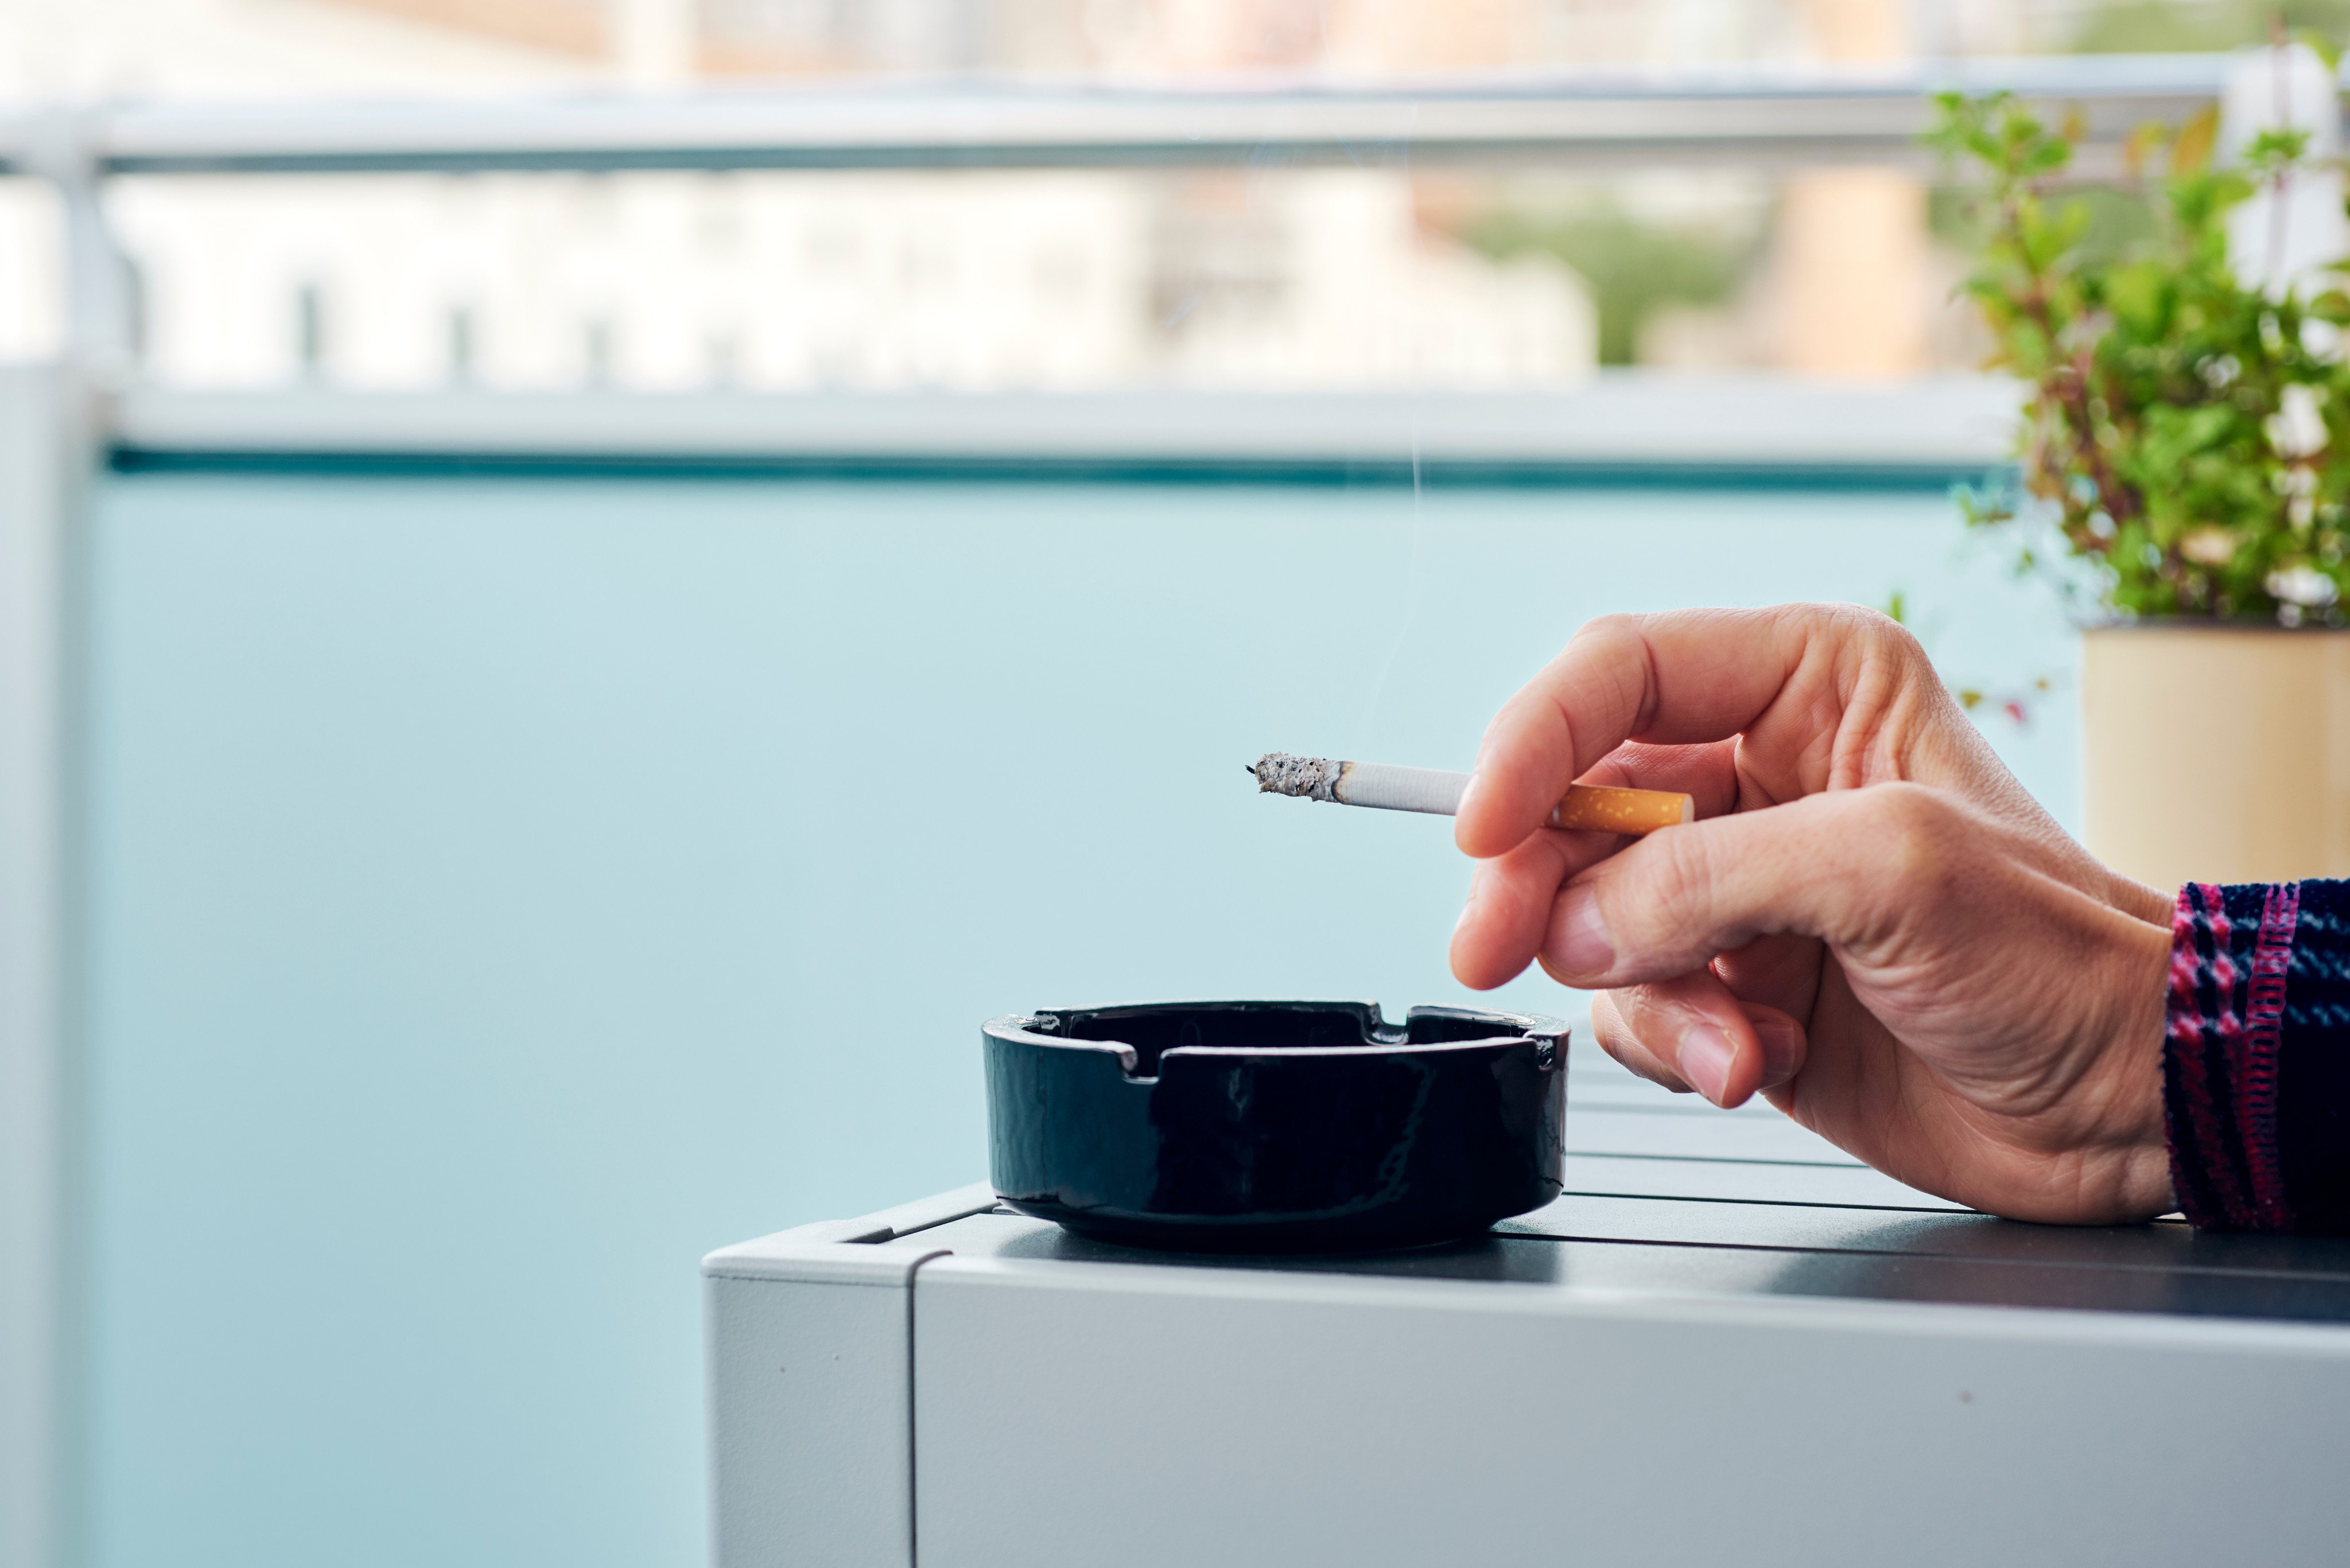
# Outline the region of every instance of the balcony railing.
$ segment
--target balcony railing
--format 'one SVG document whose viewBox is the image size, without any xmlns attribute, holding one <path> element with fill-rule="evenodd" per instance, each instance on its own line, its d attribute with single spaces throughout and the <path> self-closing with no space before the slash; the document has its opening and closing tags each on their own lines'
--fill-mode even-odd
<svg viewBox="0 0 2350 1568">
<path fill-rule="evenodd" d="M 1107 396 L 536 393 L 175 392 L 141 386 L 134 371 L 135 292 L 99 193 L 114 177 L 509 171 L 1254 167 L 1500 163 L 1604 173 L 1641 166 L 1790 168 L 1859 163 L 1931 167 L 1918 141 L 1938 91 L 2009 89 L 2080 125 L 2082 178 L 2118 174 L 2124 138 L 2147 120 L 2178 120 L 2220 95 L 2230 57 L 2184 55 L 1955 60 L 1871 71 L 1740 69 L 1692 75 L 1512 73 L 1360 88 L 1298 81 L 1182 88 L 974 79 L 672 96 L 585 95 L 522 101 L 346 104 L 103 104 L 0 122 L 0 169 L 47 178 L 64 197 L 69 358 L 111 394 L 103 436 L 120 452 L 159 460 L 199 454 L 384 459 L 405 452 L 628 461 L 1034 462 L 1339 467 L 1357 472 L 1409 462 L 1490 470 L 1711 465 L 1724 472 L 1854 468 L 1918 473 L 1977 468 L 2000 457 L 2012 395 L 2002 383 L 1941 379 L 1858 394 L 1750 378 L 1701 386 L 1612 375 L 1566 392 L 1240 396 L 1132 392 Z"/>
</svg>

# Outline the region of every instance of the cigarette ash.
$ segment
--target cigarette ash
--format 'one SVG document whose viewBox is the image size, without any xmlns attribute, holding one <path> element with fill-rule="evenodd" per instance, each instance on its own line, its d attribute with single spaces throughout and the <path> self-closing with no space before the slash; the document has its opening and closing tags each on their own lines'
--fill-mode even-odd
<svg viewBox="0 0 2350 1568">
<path fill-rule="evenodd" d="M 1248 770 L 1256 779 L 1261 793 L 1271 793 L 1335 803 L 1338 800 L 1335 792 L 1346 764 L 1335 760 L 1301 757 L 1279 753 L 1267 753 Z"/>
</svg>

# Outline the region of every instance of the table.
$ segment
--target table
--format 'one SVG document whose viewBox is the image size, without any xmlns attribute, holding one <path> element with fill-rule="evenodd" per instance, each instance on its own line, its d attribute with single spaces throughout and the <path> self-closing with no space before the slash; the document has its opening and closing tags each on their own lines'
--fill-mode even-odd
<svg viewBox="0 0 2350 1568">
<path fill-rule="evenodd" d="M 1570 1066 L 1566 1194 L 1463 1245 L 1380 1257 L 1258 1259 L 1157 1255 L 1092 1244 L 1000 1208 L 983 1184 L 859 1219 L 802 1226 L 705 1259 L 713 1554 L 720 1568 L 789 1563 L 965 1565 L 1543 1563 L 1723 1564 L 2313 1562 L 2350 1560 L 2350 1241 L 2199 1234 L 2177 1220 L 2112 1230 L 2026 1226 L 1968 1211 L 1869 1170 L 1762 1106 L 1724 1113 L 1644 1085 L 1586 1048 Z"/>
</svg>

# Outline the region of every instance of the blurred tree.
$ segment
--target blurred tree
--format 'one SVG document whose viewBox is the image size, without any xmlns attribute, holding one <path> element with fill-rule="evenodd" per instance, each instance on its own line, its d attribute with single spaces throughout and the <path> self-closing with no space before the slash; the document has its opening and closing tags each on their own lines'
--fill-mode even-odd
<svg viewBox="0 0 2350 1568">
<path fill-rule="evenodd" d="M 1555 256 L 1580 275 L 1590 288 L 1598 317 L 1599 362 L 1607 366 L 1634 362 L 1640 327 L 1663 306 L 1716 305 L 1734 292 L 1758 252 L 1760 235 L 1739 236 L 1647 221 L 1604 202 L 1571 213 L 1508 207 L 1487 210 L 1466 222 L 1459 234 L 1465 243 L 1496 259 L 1530 252 Z"/>
<path fill-rule="evenodd" d="M 2147 53 L 2217 51 L 2269 43 L 2279 22 L 2290 32 L 2310 31 L 2338 43 L 2350 37 L 2350 0 L 2124 0 L 2089 9 L 2069 44 L 2078 53 Z"/>
</svg>

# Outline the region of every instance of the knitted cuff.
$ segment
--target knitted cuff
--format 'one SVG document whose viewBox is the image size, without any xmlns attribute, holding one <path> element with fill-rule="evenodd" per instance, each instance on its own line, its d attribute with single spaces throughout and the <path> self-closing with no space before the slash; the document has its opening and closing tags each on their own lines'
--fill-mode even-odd
<svg viewBox="0 0 2350 1568">
<path fill-rule="evenodd" d="M 2180 889 L 2175 909 L 2165 1049 L 2165 1109 L 2174 1193 L 2186 1218 L 2200 1227 L 2274 1231 L 2350 1229 L 2350 882 L 2311 881 L 2264 885 L 2189 884 Z"/>
</svg>

